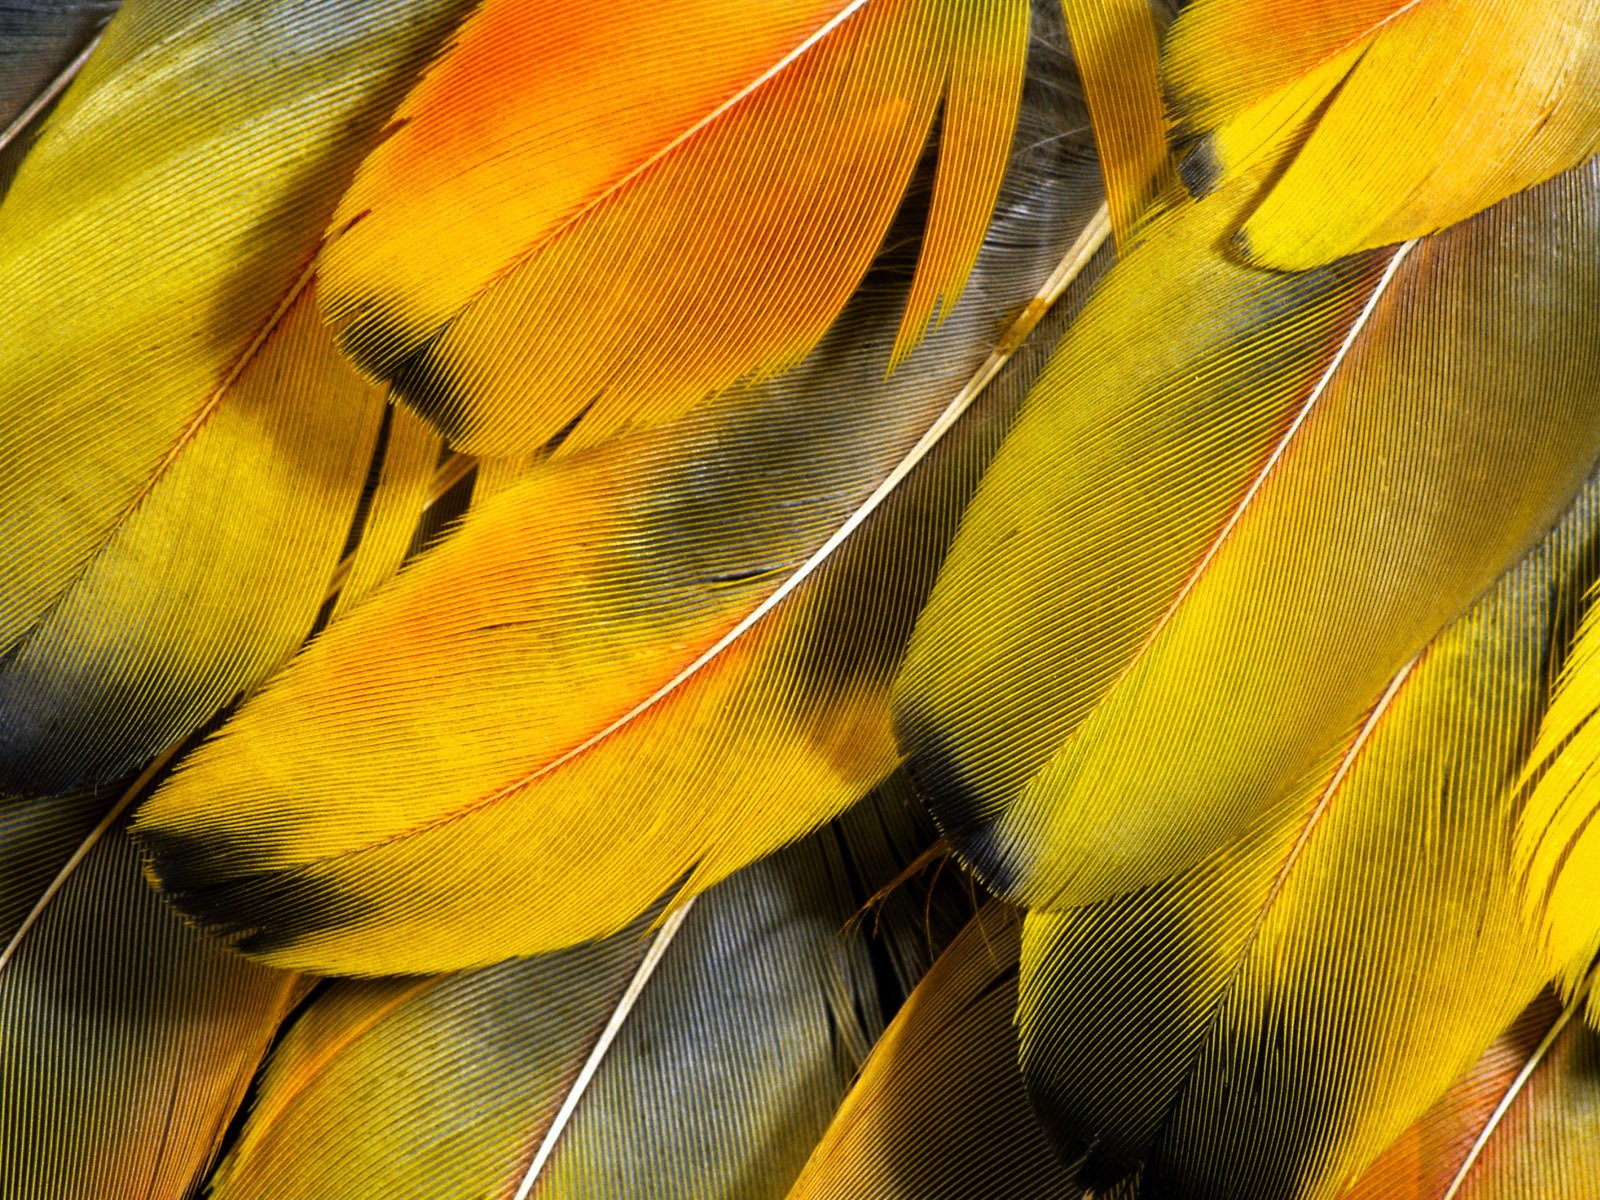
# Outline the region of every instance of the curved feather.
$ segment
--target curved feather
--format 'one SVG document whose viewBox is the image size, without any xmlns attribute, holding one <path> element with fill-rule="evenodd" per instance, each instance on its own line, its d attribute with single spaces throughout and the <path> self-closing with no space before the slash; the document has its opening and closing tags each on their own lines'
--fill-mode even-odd
<svg viewBox="0 0 1600 1200">
<path fill-rule="evenodd" d="M 638 424 L 666 421 L 742 378 L 783 370 L 810 351 L 857 287 L 889 227 L 938 113 L 942 162 L 917 278 L 904 304 L 896 358 L 910 349 L 937 308 L 947 313 L 961 291 L 994 204 L 1012 134 L 1027 42 L 1028 0 L 787 0 L 755 6 L 718 0 L 598 7 L 583 0 L 488 0 L 397 111 L 395 132 L 369 157 L 333 219 L 325 298 L 344 345 L 366 369 L 388 379 L 456 444 L 476 454 L 513 455 L 535 451 L 559 433 L 572 450 Z"/>
<path fill-rule="evenodd" d="M 1505 0 L 1463 5 L 1446 0 L 1196 0 L 1175 23 L 1165 50 L 1166 79 L 1180 136 L 1207 136 L 1187 170 L 1203 186 L 1233 175 L 1252 160 L 1265 159 L 1282 168 L 1242 227 L 1242 250 L 1252 260 L 1278 269 L 1306 269 L 1358 251 L 1436 232 L 1589 159 L 1600 147 L 1600 5 L 1591 0 L 1559 0 L 1536 4 Z"/>
<path fill-rule="evenodd" d="M 1182 871 L 1247 829 L 1371 705 L 1392 675 L 1546 532 L 1576 492 L 1600 449 L 1600 346 L 1591 335 L 1600 279 L 1591 268 L 1600 227 L 1600 166 L 1593 162 L 1410 249 L 1345 260 L 1324 272 L 1283 275 L 1234 265 L 1214 249 L 1240 197 L 1237 189 L 1173 211 L 1108 278 L 1056 353 L 974 499 L 911 642 L 896 689 L 897 725 L 919 787 L 987 884 L 1037 907 L 1090 903 Z"/>
<path fill-rule="evenodd" d="M 247 952 L 339 971 L 382 973 L 464 967 L 569 944 L 620 929 L 675 885 L 692 893 L 811 829 L 857 799 L 897 764 L 883 697 L 888 678 L 960 509 L 1038 360 L 1030 350 L 1010 383 L 989 390 L 941 441 L 941 410 L 972 397 L 971 380 L 1015 347 L 991 347 L 1088 224 L 1098 202 L 1097 173 L 1060 50 L 1042 42 L 1013 171 L 968 296 L 892 377 L 884 378 L 916 248 L 915 223 L 808 364 L 745 395 L 732 395 L 669 425 L 540 463 L 472 511 L 459 531 L 320 639 L 145 807 L 138 824 L 162 887 L 187 911 L 233 935 Z M 897 474 L 933 445 L 903 484 Z"/>
<path fill-rule="evenodd" d="M 1119 252 L 1124 258 L 1131 249 L 1137 228 L 1149 207 L 1176 185 L 1177 179 L 1169 150 L 1160 87 L 1158 56 L 1157 4 L 1152 0 L 1065 0 L 1063 7 L 1073 51 L 1094 126 L 1097 151 L 1102 166 L 1109 213 Z"/>
<path fill-rule="evenodd" d="M 1243 839 L 1185 874 L 1109 902 L 1069 912 L 1030 914 L 1024 935 L 1020 1019 L 1023 1067 L 1038 1110 L 1066 1156 L 1089 1152 L 1084 1182 L 1098 1186 L 1142 1168 L 1142 1185 L 1158 1194 L 1216 1198 L 1333 1197 L 1422 1115 L 1532 999 L 1548 977 L 1522 922 L 1508 846 L 1516 808 L 1515 779 L 1549 695 L 1548 668 L 1574 618 L 1577 601 L 1600 567 L 1600 482 L 1592 482 L 1555 532 L 1401 674 L 1350 735 Z"/>
<path fill-rule="evenodd" d="M 828 830 L 722 882 L 652 937 L 639 925 L 604 941 L 452 976 L 337 983 L 316 1000 L 275 1051 L 242 1134 L 210 1185 L 216 1200 L 250 1197 L 484 1197 L 649 1196 L 659 1200 L 782 1197 L 828 1119 L 881 1020 L 867 945 L 838 931 L 859 899 L 835 834 Z"/>
<path fill-rule="evenodd" d="M 1071 1172 L 1056 1157 L 1033 1116 L 1017 1064 L 1013 1020 L 1021 930 L 1015 915 L 1000 904 L 982 910 L 944 953 L 889 1026 L 788 1196 L 792 1200 L 959 1200 L 977 1196 L 1004 1197 L 1008 1200 L 1049 1200 L 1078 1195 Z"/>
<path fill-rule="evenodd" d="M 1562 1014 L 1561 1005 L 1547 992 L 1541 994 L 1421 1118 L 1384 1151 L 1339 1200 L 1441 1200 L 1459 1180 L 1476 1146 L 1498 1126 L 1505 1107 L 1520 1092 L 1528 1073 L 1544 1062 L 1551 1035 Z"/>
<path fill-rule="evenodd" d="M 354 516 L 382 411 L 381 396 L 338 356 L 304 287 L 324 222 L 368 144 L 460 0 L 254 0 L 250 3 L 131 1 L 114 19 L 93 59 L 51 117 L 0 210 L 0 281 L 10 316 L 0 347 L 0 628 L 0 740 L 7 788 L 45 792 L 117 776 L 262 676 L 309 631 Z"/>
<path fill-rule="evenodd" d="M 107 807 L 107 799 L 92 789 L 63 796 L 28 798 L 9 797 L 0 802 L 0 950 L 9 945 L 58 871 L 95 827 Z"/>
<path fill-rule="evenodd" d="M 1600 786 L 1600 728 L 1593 719 L 1600 706 L 1600 611 L 1592 594 L 1572 654 L 1564 666 L 1555 699 L 1541 724 L 1538 741 L 1523 777 L 1528 796 L 1518 821 L 1514 853 L 1523 888 L 1524 911 L 1529 927 L 1537 932 L 1550 965 L 1569 992 L 1588 974 L 1600 950 Z M 1591 1018 L 1600 1028 L 1600 1004 L 1591 1002 Z"/>
<path fill-rule="evenodd" d="M 1558 1196 L 1565 1200 L 1596 1200 L 1600 1195 L 1600 1035 L 1590 1026 L 1569 1019 L 1574 1013 L 1569 1007 L 1547 1050 L 1525 1066 L 1532 1069 L 1493 1124 L 1440 1200 L 1538 1200 Z"/>
<path fill-rule="evenodd" d="M 386 439 L 381 446 L 381 471 L 344 579 L 337 579 L 339 594 L 330 619 L 337 619 L 399 570 L 411 551 L 422 517 L 442 492 L 435 483 L 444 453 L 442 441 L 429 425 L 400 405 L 391 405 Z"/>
<path fill-rule="evenodd" d="M 1600 1192 L 1600 1090 L 1594 1070 L 1600 1063 L 1600 1045 L 1552 996 L 1542 995 L 1405 1135 L 1388 1148 L 1341 1200 L 1537 1200 L 1547 1197 L 1593 1200 Z"/>
<path fill-rule="evenodd" d="M 136 851 L 118 828 L 99 838 L 41 918 L 20 931 L 6 930 L 8 943 L 0 960 L 0 1195 L 23 1197 L 183 1200 L 200 1179 L 277 1025 L 292 1004 L 296 977 L 261 967 L 229 954 L 189 929 L 142 883 Z M 34 825 L 35 845 L 48 840 L 48 853 L 29 860 L 63 859 L 82 828 L 82 814 L 58 802 Z M 11 838 L 17 828 L 6 816 L 17 802 L 9 800 L 0 812 L 0 837 Z"/>
<path fill-rule="evenodd" d="M 0 659 L 0 758 L 9 786 L 45 793 L 120 775 L 187 733 L 293 653 L 313 627 L 349 534 L 383 414 L 383 398 L 338 356 L 307 293 L 299 296 L 227 390 L 226 399 L 176 452 L 149 489 L 70 584 Z"/>
</svg>

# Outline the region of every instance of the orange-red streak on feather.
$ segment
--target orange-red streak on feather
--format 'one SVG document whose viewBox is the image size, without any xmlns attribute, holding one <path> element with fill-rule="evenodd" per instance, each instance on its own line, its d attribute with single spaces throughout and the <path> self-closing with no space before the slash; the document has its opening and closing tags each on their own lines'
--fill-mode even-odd
<svg viewBox="0 0 1600 1200">
<path fill-rule="evenodd" d="M 326 303 L 346 347 L 368 370 L 400 378 L 402 392 L 464 449 L 497 456 L 529 453 L 563 430 L 568 451 L 629 427 L 668 419 L 739 379 L 784 369 L 810 350 L 863 276 L 897 208 L 941 103 L 945 104 L 939 174 L 916 282 L 896 344 L 901 355 L 915 345 L 933 312 L 961 292 L 993 205 L 1013 128 L 1026 43 L 1027 7 L 1016 0 L 961 4 L 946 0 L 773 0 L 755 7 L 710 0 L 600 10 L 568 0 L 533 4 L 490 1 L 399 109 L 395 134 L 368 159 L 332 223 L 344 236 L 328 258 Z"/>
</svg>

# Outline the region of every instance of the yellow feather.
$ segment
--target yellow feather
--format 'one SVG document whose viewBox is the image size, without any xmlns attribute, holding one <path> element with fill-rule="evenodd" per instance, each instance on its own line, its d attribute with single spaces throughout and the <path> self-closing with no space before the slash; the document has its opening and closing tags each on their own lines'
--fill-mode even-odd
<svg viewBox="0 0 1600 1200">
<path fill-rule="evenodd" d="M 1088 1152 L 1083 1182 L 1098 1188 L 1141 1168 L 1144 1185 L 1169 1194 L 1285 1195 L 1332 1200 L 1463 1073 L 1545 984 L 1547 973 L 1521 923 L 1516 882 L 1507 850 L 1516 808 L 1515 775 L 1549 691 L 1543 665 L 1564 628 L 1581 582 L 1593 578 L 1600 481 L 1593 481 L 1553 535 L 1402 672 L 1351 732 L 1239 841 L 1171 880 L 1082 910 L 1030 913 L 1024 930 L 1020 1018 L 1023 1066 L 1041 1113 L 1065 1153 Z"/>
<path fill-rule="evenodd" d="M 1209 135 L 1189 169 L 1203 186 L 1232 176 L 1253 156 L 1240 150 L 1252 143 L 1275 164 L 1274 177 L 1243 226 L 1240 246 L 1251 260 L 1276 269 L 1308 269 L 1347 254 L 1436 232 L 1581 163 L 1600 149 L 1600 5 L 1591 0 L 1492 0 L 1468 5 L 1432 0 L 1201 0 L 1179 17 L 1166 50 L 1165 70 L 1181 133 Z M 1267 105 L 1291 118 L 1271 130 L 1257 119 Z"/>
<path fill-rule="evenodd" d="M 1541 940 L 1549 964 L 1569 992 L 1585 979 L 1600 952 L 1600 724 L 1593 719 L 1600 710 L 1600 613 L 1592 592 L 1579 634 L 1563 670 L 1554 702 L 1540 726 L 1539 738 L 1523 777 L 1528 796 L 1519 818 L 1514 853 L 1523 888 L 1525 919 Z M 1591 1010 L 1600 1018 L 1600 1007 Z"/>
<path fill-rule="evenodd" d="M 1587 249 L 1600 243 L 1600 163 L 1592 163 L 1408 250 L 1346 260 L 1328 272 L 1286 276 L 1237 265 L 1215 252 L 1245 185 L 1169 213 L 1110 276 L 1060 346 L 976 496 L 911 643 L 896 689 L 897 719 L 916 776 L 942 821 L 991 886 L 1032 905 L 1056 908 L 1100 899 L 1167 878 L 1242 834 L 1378 696 L 1389 677 L 1551 527 L 1600 453 L 1600 345 L 1590 336 L 1600 292 Z"/>
</svg>

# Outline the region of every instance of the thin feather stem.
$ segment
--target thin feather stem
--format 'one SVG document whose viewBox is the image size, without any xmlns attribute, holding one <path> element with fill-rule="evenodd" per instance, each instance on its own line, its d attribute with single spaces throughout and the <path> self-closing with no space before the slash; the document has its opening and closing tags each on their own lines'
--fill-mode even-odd
<svg viewBox="0 0 1600 1200">
<path fill-rule="evenodd" d="M 169 746 L 148 765 L 78 846 L 28 913 L 5 948 L 0 954 L 0 974 L 5 969 L 30 931 L 41 918 L 45 910 L 94 847 L 124 813 L 143 793 L 153 779 L 182 748 L 183 742 L 179 741 Z"/>
<path fill-rule="evenodd" d="M 559 1140 L 610 1048 L 695 903 L 695 898 L 691 897 L 676 908 L 664 919 L 650 946 L 549 1126 L 514 1196 L 514 1200 L 526 1200 L 538 1176 L 549 1160 Z"/>
<path fill-rule="evenodd" d="M 1573 1018 L 1582 1008 L 1594 981 L 1597 968 L 1593 968 L 1584 983 L 1574 994 L 1559 1017 L 1545 1035 L 1515 1078 L 1485 1124 L 1441 1200 L 1454 1200 L 1474 1168 L 1487 1144 L 1524 1087 L 1541 1064 L 1556 1041 Z"/>
<path fill-rule="evenodd" d="M 1108 238 L 1111 230 L 1108 207 L 1103 203 L 1042 287 L 1005 332 L 990 355 L 892 471 L 835 532 L 770 595 L 684 669 L 607 726 L 539 768 L 509 783 L 483 802 L 491 805 L 582 755 L 654 707 L 740 639 L 784 601 L 845 543 L 897 488 L 948 433 Z"/>
<path fill-rule="evenodd" d="M 43 111 L 70 85 L 98 47 L 103 36 L 103 29 L 93 36 L 89 42 L 0 133 L 0 151 L 4 151 L 32 122 Z"/>
<path fill-rule="evenodd" d="M 1326 368 L 1238 502 L 1184 583 L 1145 637 L 1139 650 L 1129 658 L 1118 678 L 1118 683 L 1127 678 L 1174 617 L 1250 508 L 1259 492 L 1295 439 L 1304 422 L 1315 409 L 1369 321 L 1379 302 L 1386 293 L 1400 266 L 1417 242 L 1413 239 L 1398 247 Z"/>
</svg>

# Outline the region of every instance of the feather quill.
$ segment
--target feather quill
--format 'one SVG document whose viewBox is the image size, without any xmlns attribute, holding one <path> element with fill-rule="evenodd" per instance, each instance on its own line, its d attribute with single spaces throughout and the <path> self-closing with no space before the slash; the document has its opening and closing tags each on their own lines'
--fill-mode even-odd
<svg viewBox="0 0 1600 1200">
<path fill-rule="evenodd" d="M 0 9 L 0 153 L 48 108 L 72 80 L 97 44 L 99 30 L 119 6 L 117 0 L 14 0 Z"/>
<path fill-rule="evenodd" d="M 1576 1020 L 1577 1004 L 1563 1009 L 1549 993 L 1541 996 L 1407 1133 L 1390 1146 L 1341 1200 L 1539 1200 L 1558 1196 L 1565 1200 L 1591 1200 L 1600 1195 L 1600 1089 L 1595 1068 L 1600 1067 L 1600 1042 Z"/>
</svg>

